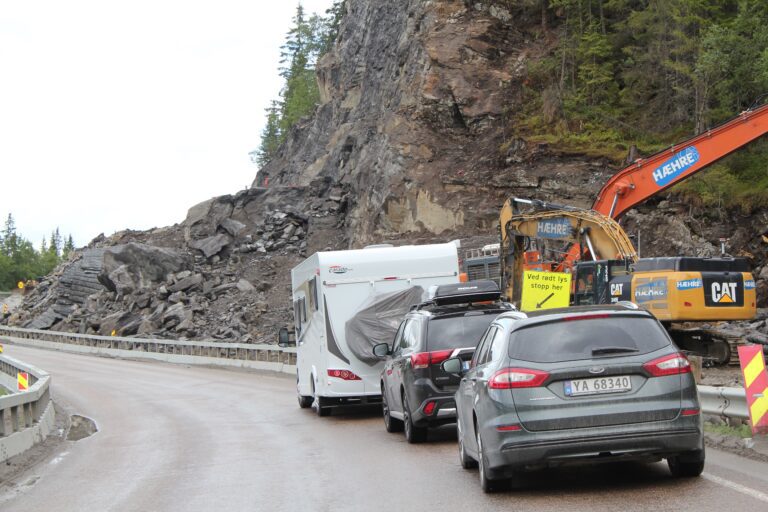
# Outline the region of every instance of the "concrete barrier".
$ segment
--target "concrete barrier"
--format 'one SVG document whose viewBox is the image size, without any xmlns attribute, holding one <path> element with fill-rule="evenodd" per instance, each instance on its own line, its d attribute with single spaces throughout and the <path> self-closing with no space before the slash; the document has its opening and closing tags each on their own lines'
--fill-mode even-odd
<svg viewBox="0 0 768 512">
<path fill-rule="evenodd" d="M 224 343 L 209 341 L 184 341 L 88 335 L 0 326 L 0 342 L 67 352 L 129 359 L 152 360 L 182 364 L 246 368 L 295 374 L 296 347 L 283 348 L 273 345 L 256 344 Z"/>
<path fill-rule="evenodd" d="M 5 388 L 15 389 L 17 372 L 26 372 L 29 376 L 29 387 L 27 391 L 14 393 L 0 397 L 0 463 L 27 450 L 36 444 L 46 439 L 55 426 L 55 415 L 50 396 L 50 376 L 44 371 L 2 354 L 0 358 L 0 377 Z"/>
</svg>

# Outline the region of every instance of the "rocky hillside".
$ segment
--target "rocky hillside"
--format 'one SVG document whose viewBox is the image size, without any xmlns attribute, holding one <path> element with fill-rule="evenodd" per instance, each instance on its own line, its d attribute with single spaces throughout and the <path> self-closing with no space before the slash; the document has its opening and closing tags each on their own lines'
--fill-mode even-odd
<svg viewBox="0 0 768 512">
<path fill-rule="evenodd" d="M 295 126 L 276 156 L 257 176 L 250 190 L 214 199 L 191 208 L 183 224 L 143 233 L 125 232 L 96 240 L 27 297 L 23 308 L 6 320 L 13 324 L 65 330 L 133 335 L 266 341 L 273 339 L 274 327 L 289 321 L 289 269 L 308 253 L 329 248 L 349 248 L 382 241 L 430 242 L 461 238 L 476 244 L 495 240 L 498 210 L 508 196 L 531 197 L 586 207 L 621 162 L 561 153 L 545 144 L 528 142 L 509 118 L 521 105 L 529 67 L 556 43 L 557 32 L 536 36 L 532 31 L 539 21 L 507 7 L 511 2 L 475 1 L 349 0 L 336 47 L 317 64 L 322 101 L 315 113 Z M 768 299 L 768 268 L 766 264 L 768 209 L 744 217 L 738 212 L 708 211 L 667 194 L 628 214 L 623 221 L 630 233 L 639 232 L 644 256 L 680 254 L 716 255 L 719 236 L 730 237 L 731 252 L 751 258 L 759 278 L 761 305 Z"/>
</svg>

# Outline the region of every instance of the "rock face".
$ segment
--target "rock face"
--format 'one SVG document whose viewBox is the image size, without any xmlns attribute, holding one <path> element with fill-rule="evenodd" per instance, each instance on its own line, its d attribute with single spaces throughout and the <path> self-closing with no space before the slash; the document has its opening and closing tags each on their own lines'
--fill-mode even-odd
<svg viewBox="0 0 768 512">
<path fill-rule="evenodd" d="M 605 178 L 613 172 L 606 161 L 583 158 L 560 159 L 543 145 L 531 144 L 514 135 L 514 129 L 503 124 L 506 110 L 522 108 L 519 100 L 531 57 L 541 53 L 543 42 L 532 40 L 519 19 L 502 6 L 510 2 L 473 2 L 470 8 L 464 1 L 423 2 L 416 0 L 394 0 L 386 2 L 348 1 L 348 14 L 340 35 L 340 44 L 320 61 L 318 76 L 323 100 L 314 118 L 295 128 L 275 159 L 258 174 L 254 187 L 261 184 L 311 187 L 328 200 L 341 199 L 348 210 L 342 228 L 352 244 L 368 243 L 387 237 L 434 235 L 451 232 L 461 237 L 492 232 L 501 206 L 510 195 L 534 196 L 587 206 Z"/>
<path fill-rule="evenodd" d="M 38 285 L 33 294 L 37 301 L 25 301 L 26 312 L 33 318 L 24 324 L 25 327 L 36 329 L 47 329 L 68 316 L 82 306 L 90 295 L 99 291 L 103 288 L 98 279 L 102 269 L 104 249 L 88 249 L 81 252 L 70 262 L 56 271 L 54 275 L 43 281 Z"/>
<path fill-rule="evenodd" d="M 99 281 L 106 289 L 119 295 L 124 295 L 148 289 L 154 285 L 164 281 L 168 275 L 185 270 L 191 265 L 188 258 L 174 250 L 135 243 L 129 243 L 110 247 L 104 251 L 101 271 L 98 277 Z"/>
<path fill-rule="evenodd" d="M 326 249 L 344 249 L 377 242 L 428 243 L 461 238 L 476 246 L 496 241 L 499 208 L 510 195 L 587 207 L 617 166 L 605 159 L 558 153 L 545 144 L 525 139 L 508 114 L 526 108 L 523 101 L 529 67 L 547 52 L 556 35 L 533 31 L 538 23 L 521 2 L 493 1 L 349 0 L 337 44 L 317 65 L 322 100 L 313 116 L 296 124 L 273 160 L 260 171 L 249 190 L 208 200 L 190 208 L 183 224 L 145 232 L 127 231 L 99 239 L 27 297 L 23 309 L 11 318 L 11 323 L 57 329 L 145 336 L 228 339 L 242 341 L 273 341 L 275 328 L 291 322 L 289 270 L 309 253 Z M 745 217 L 736 212 L 713 212 L 680 203 L 676 196 L 665 194 L 627 214 L 622 222 L 630 234 L 640 234 L 642 256 L 719 254 L 719 237 L 730 238 L 730 253 L 748 257 L 755 266 L 760 306 L 768 306 L 768 209 Z"/>
</svg>

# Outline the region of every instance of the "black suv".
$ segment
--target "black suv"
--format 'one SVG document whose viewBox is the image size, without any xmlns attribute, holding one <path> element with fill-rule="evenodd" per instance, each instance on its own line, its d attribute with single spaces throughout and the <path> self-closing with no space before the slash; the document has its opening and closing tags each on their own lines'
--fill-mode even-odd
<svg viewBox="0 0 768 512">
<path fill-rule="evenodd" d="M 385 343 L 373 347 L 375 356 L 387 359 L 381 377 L 381 387 L 385 428 L 389 432 L 405 430 L 406 439 L 412 444 L 426 440 L 427 428 L 457 421 L 454 394 L 458 388 L 459 378 L 442 370 L 439 364 L 448 359 L 457 357 L 468 364 L 480 338 L 490 323 L 501 313 L 515 309 L 512 305 L 500 301 L 500 290 L 494 281 L 481 280 L 437 287 L 431 300 L 414 306 L 401 323 L 391 346 Z"/>
</svg>

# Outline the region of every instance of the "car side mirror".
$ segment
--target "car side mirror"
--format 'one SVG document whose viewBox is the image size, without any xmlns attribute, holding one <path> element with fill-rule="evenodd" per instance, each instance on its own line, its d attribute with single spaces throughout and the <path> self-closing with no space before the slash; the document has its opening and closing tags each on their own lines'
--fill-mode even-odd
<svg viewBox="0 0 768 512">
<path fill-rule="evenodd" d="M 446 360 L 441 363 L 441 369 L 445 372 L 450 374 L 461 375 L 464 373 L 463 364 L 462 360 L 458 358 L 451 358 Z"/>
<path fill-rule="evenodd" d="M 278 334 L 278 347 L 285 347 L 295 345 L 295 342 L 291 342 L 289 332 L 287 328 L 284 327 L 279 329 Z"/>
<path fill-rule="evenodd" d="M 383 358 L 390 354 L 389 344 L 385 343 L 381 343 L 373 346 L 373 354 L 379 358 Z"/>
</svg>

